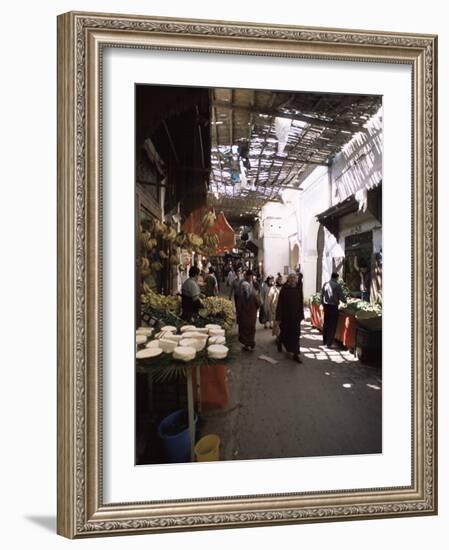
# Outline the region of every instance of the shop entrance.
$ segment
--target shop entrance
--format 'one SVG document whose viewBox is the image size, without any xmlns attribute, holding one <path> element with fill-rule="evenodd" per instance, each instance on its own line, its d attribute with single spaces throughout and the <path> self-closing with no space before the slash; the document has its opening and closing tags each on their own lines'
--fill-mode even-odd
<svg viewBox="0 0 449 550">
<path fill-rule="evenodd" d="M 290 253 L 290 266 L 292 269 L 296 269 L 298 267 L 299 263 L 299 248 L 298 244 L 295 244 L 292 249 Z"/>
<path fill-rule="evenodd" d="M 373 250 L 373 244 L 372 231 L 365 232 L 351 235 L 345 238 L 345 250 L 344 273 L 344 278 L 347 285 L 351 291 L 358 292 L 360 288 L 360 275 L 357 268 L 364 267 L 371 269 L 371 261 Z"/>
</svg>

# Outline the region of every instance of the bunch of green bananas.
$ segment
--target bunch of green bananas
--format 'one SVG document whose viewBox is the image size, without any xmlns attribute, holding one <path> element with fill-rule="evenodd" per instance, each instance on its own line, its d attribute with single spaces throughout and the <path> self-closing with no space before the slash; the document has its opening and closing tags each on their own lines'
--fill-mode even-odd
<svg viewBox="0 0 449 550">
<path fill-rule="evenodd" d="M 213 211 L 209 211 L 203 216 L 201 224 L 201 231 L 203 234 L 207 232 L 207 230 L 213 226 L 216 220 L 216 216 L 214 212 Z"/>
<path fill-rule="evenodd" d="M 177 234 L 175 229 L 167 226 L 166 229 L 166 230 L 163 236 L 165 239 L 171 242 L 173 242 L 176 238 Z"/>
<path fill-rule="evenodd" d="M 226 330 L 230 330 L 233 325 L 235 320 L 234 313 L 231 301 L 227 299 L 219 297 L 208 297 L 202 300 L 203 306 L 203 311 L 201 312 L 201 316 L 206 317 L 219 317 L 223 319 L 223 328 Z"/>
<path fill-rule="evenodd" d="M 219 240 L 219 236 L 215 233 L 213 234 L 206 234 L 203 239 L 205 248 L 206 248 L 209 253 L 214 253 L 218 244 Z"/>
<path fill-rule="evenodd" d="M 158 220 L 155 220 L 154 223 L 154 232 L 159 235 L 164 235 L 166 231 L 167 226 L 162 222 Z"/>
<path fill-rule="evenodd" d="M 145 257 L 141 257 L 140 262 L 141 271 L 142 270 L 148 270 L 150 266 L 150 264 L 149 259 Z"/>
<path fill-rule="evenodd" d="M 186 242 L 187 238 L 185 234 L 186 233 L 181 232 L 177 234 L 175 241 L 178 246 L 183 246 Z"/>
<path fill-rule="evenodd" d="M 144 249 L 148 249 L 148 247 L 147 243 L 152 240 L 151 233 L 147 231 L 143 231 L 145 232 L 141 232 L 140 238 L 142 247 Z"/>
<path fill-rule="evenodd" d="M 142 303 L 149 306 L 156 311 L 161 312 L 168 312 L 175 313 L 179 312 L 180 306 L 180 302 L 178 296 L 165 296 L 157 293 L 151 290 L 145 283 L 143 286 L 143 291 L 141 298 Z"/>
<path fill-rule="evenodd" d="M 153 238 L 154 239 L 150 239 L 146 242 L 146 246 L 147 250 L 151 251 L 152 250 L 157 246 L 157 240 Z"/>
<path fill-rule="evenodd" d="M 187 236 L 189 241 L 192 246 L 197 248 L 202 246 L 203 244 L 203 239 L 199 236 L 193 233 L 188 233 Z"/>
</svg>

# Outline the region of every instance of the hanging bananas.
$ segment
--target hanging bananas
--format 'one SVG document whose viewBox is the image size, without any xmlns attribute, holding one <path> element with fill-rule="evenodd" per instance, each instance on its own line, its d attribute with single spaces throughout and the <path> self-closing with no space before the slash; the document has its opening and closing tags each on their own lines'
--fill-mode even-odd
<svg viewBox="0 0 449 550">
<path fill-rule="evenodd" d="M 212 211 L 208 211 L 203 217 L 201 223 L 201 233 L 203 234 L 207 232 L 207 230 L 211 228 L 214 224 L 216 220 L 216 216 L 214 212 Z"/>
<path fill-rule="evenodd" d="M 158 220 L 154 220 L 154 230 L 155 234 L 159 235 L 163 235 L 165 233 L 166 229 L 166 225 L 162 222 Z"/>
<path fill-rule="evenodd" d="M 182 247 L 184 245 L 185 245 L 187 238 L 185 234 L 186 233 L 181 232 L 179 233 L 178 233 L 175 240 L 176 244 Z"/>
<path fill-rule="evenodd" d="M 171 227 L 166 229 L 168 230 L 167 231 L 165 237 L 168 241 L 172 242 L 176 239 L 177 235 L 177 233 L 175 229 Z"/>
<path fill-rule="evenodd" d="M 203 238 L 193 233 L 188 233 L 187 236 L 188 240 L 193 247 L 200 248 L 203 244 Z"/>
<path fill-rule="evenodd" d="M 148 249 L 148 242 L 151 241 L 151 233 L 147 231 L 143 231 L 145 232 L 141 232 L 140 239 L 142 248 L 146 250 Z"/>
</svg>

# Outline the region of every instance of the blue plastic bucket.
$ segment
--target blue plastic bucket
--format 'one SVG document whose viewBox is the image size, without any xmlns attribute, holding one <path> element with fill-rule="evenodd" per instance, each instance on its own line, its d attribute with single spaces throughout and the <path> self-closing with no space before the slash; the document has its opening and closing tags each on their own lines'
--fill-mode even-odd
<svg viewBox="0 0 449 550">
<path fill-rule="evenodd" d="M 188 412 L 185 408 L 172 413 L 163 419 L 158 426 L 158 436 L 162 439 L 167 461 L 171 463 L 190 462 L 190 441 L 188 423 Z M 195 428 L 198 418 L 195 413 L 194 418 Z"/>
</svg>

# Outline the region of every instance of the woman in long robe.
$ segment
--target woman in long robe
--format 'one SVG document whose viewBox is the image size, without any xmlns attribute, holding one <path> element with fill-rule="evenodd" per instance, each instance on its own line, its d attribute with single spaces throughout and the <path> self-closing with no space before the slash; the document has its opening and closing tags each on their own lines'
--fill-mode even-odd
<svg viewBox="0 0 449 550">
<path fill-rule="evenodd" d="M 272 328 L 274 319 L 273 311 L 271 305 L 275 297 L 277 290 L 274 284 L 274 277 L 269 276 L 263 284 L 261 289 L 260 296 L 262 304 L 263 312 L 263 320 L 264 328 Z"/>
<path fill-rule="evenodd" d="M 254 350 L 255 344 L 255 336 L 257 316 L 258 310 L 260 306 L 260 298 L 253 282 L 253 273 L 249 270 L 245 275 L 245 279 L 241 282 L 239 292 L 236 302 L 238 314 L 238 332 L 239 340 L 242 344 L 245 351 Z"/>
<path fill-rule="evenodd" d="M 286 284 L 282 288 L 279 295 L 276 312 L 276 319 L 279 324 L 280 330 L 280 334 L 278 340 L 278 350 L 282 351 L 283 345 L 288 352 L 293 354 L 293 359 L 300 363 L 302 362 L 299 356 L 300 352 L 300 324 L 304 317 L 304 307 L 303 298 L 302 281 L 298 281 L 298 276 L 294 273 L 288 276 Z"/>
</svg>

